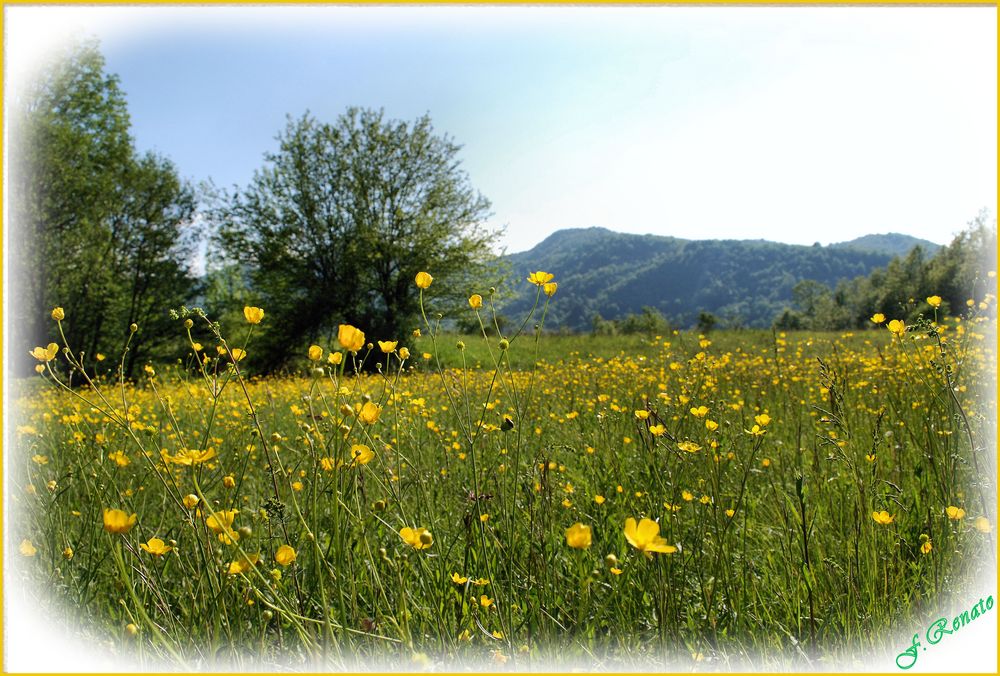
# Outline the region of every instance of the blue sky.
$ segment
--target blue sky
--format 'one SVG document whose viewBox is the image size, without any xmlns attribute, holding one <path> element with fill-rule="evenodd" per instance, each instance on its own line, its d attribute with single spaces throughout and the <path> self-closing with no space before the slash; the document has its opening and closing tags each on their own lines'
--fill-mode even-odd
<svg viewBox="0 0 1000 676">
<path fill-rule="evenodd" d="M 211 179 L 219 186 L 246 185 L 290 113 L 332 120 L 350 105 L 384 108 L 391 118 L 411 119 L 429 112 L 436 128 L 462 144 L 461 160 L 474 185 L 493 202 L 492 225 L 507 227 L 503 243 L 511 252 L 529 248 L 558 228 L 594 226 L 691 238 L 765 238 L 801 244 L 840 241 L 871 232 L 902 232 L 945 243 L 984 207 L 996 214 L 997 158 L 997 8 L 555 7 L 6 7 L 8 87 L 46 51 L 74 34 L 98 36 L 110 70 L 120 76 L 129 104 L 137 146 L 169 156 L 193 183 Z"/>
</svg>

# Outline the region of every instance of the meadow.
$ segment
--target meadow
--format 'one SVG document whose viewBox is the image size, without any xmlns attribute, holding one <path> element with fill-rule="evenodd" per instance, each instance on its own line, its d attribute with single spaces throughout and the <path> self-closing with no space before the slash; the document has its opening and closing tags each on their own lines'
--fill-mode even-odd
<svg viewBox="0 0 1000 676">
<path fill-rule="evenodd" d="M 544 333 L 545 311 L 559 296 L 538 272 L 535 308 L 507 336 L 448 334 L 430 306 L 411 336 L 365 336 L 363 327 L 341 325 L 336 343 L 303 349 L 297 373 L 279 377 L 247 377 L 254 355 L 253 331 L 268 320 L 267 309 L 246 307 L 244 328 L 226 337 L 201 311 L 180 310 L 175 327 L 190 340 L 190 356 L 176 365 L 149 364 L 135 383 L 118 377 L 119 354 L 100 361 L 61 343 L 35 349 L 39 379 L 17 384 L 16 454 L 8 457 L 13 515 L 7 536 L 18 544 L 25 583 L 49 590 L 39 602 L 61 622 L 132 659 L 170 665 L 349 669 L 365 665 L 397 669 L 662 668 L 839 668 L 845 655 L 888 655 L 880 670 L 891 670 L 903 635 L 949 599 L 961 599 L 995 563 L 995 299 L 974 299 L 963 317 L 928 316 L 912 325 L 876 316 L 868 330 L 845 333 L 742 331 L 635 336 L 561 336 Z M 467 311 L 491 323 L 490 301 L 472 295 Z M 54 309 L 56 327 L 73 308 Z"/>
</svg>

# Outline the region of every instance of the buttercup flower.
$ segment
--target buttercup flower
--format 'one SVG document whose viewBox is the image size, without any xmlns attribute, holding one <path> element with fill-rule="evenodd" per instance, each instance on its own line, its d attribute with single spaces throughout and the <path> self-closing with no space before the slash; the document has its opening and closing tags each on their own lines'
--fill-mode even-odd
<svg viewBox="0 0 1000 676">
<path fill-rule="evenodd" d="M 371 425 L 378 421 L 381 411 L 381 407 L 378 405 L 371 402 L 365 402 L 362 407 L 357 418 L 366 424 Z"/>
<path fill-rule="evenodd" d="M 318 361 L 322 359 L 323 355 L 323 348 L 317 345 L 311 345 L 308 349 L 308 358 L 312 361 Z"/>
<path fill-rule="evenodd" d="M 161 539 L 153 537 L 149 539 L 147 543 L 140 543 L 139 547 L 148 553 L 156 557 L 159 557 L 171 551 L 173 547 L 166 546 L 165 542 Z"/>
<path fill-rule="evenodd" d="M 417 286 L 421 289 L 425 289 L 429 287 L 433 281 L 433 277 L 429 273 L 421 271 L 416 274 L 415 278 L 415 282 Z"/>
<path fill-rule="evenodd" d="M 420 550 L 429 548 L 433 544 L 433 539 L 432 535 L 428 529 L 422 527 L 414 529 L 409 527 L 404 527 L 399 532 L 400 537 L 408 544 L 415 549 Z"/>
<path fill-rule="evenodd" d="M 469 304 L 472 309 L 480 309 L 483 305 L 483 300 L 481 294 L 472 294 L 468 300 Z"/>
<path fill-rule="evenodd" d="M 264 312 L 260 307 L 245 306 L 243 311 L 246 321 L 255 325 L 260 323 L 264 316 Z"/>
<path fill-rule="evenodd" d="M 543 286 L 553 279 L 554 275 L 541 271 L 529 273 L 529 275 L 526 280 L 537 286 Z"/>
<path fill-rule="evenodd" d="M 953 506 L 949 506 L 945 509 L 947 517 L 951 520 L 961 520 L 965 515 L 965 510 L 961 508 Z"/>
<path fill-rule="evenodd" d="M 368 463 L 375 455 L 367 445 L 355 444 L 351 448 L 352 465 L 363 465 Z"/>
<path fill-rule="evenodd" d="M 259 553 L 255 553 L 253 554 L 241 556 L 238 560 L 231 562 L 228 569 L 228 573 L 231 575 L 245 573 L 258 563 L 260 559 Z"/>
<path fill-rule="evenodd" d="M 548 297 L 552 297 L 556 292 L 559 285 L 555 282 L 548 282 L 543 285 L 543 293 Z"/>
<path fill-rule="evenodd" d="M 936 309 L 936 308 L 940 307 L 942 300 L 940 296 L 936 295 L 933 295 L 926 298 L 927 304 Z"/>
<path fill-rule="evenodd" d="M 350 325 L 340 324 L 338 331 L 338 340 L 342 347 L 347 350 L 353 352 L 357 352 L 363 348 L 365 344 L 365 334 L 358 329 Z"/>
<path fill-rule="evenodd" d="M 648 558 L 652 558 L 652 553 L 673 553 L 677 551 L 676 547 L 669 544 L 659 534 L 660 527 L 658 523 L 647 518 L 643 518 L 637 525 L 635 518 L 629 517 L 625 521 L 624 534 L 628 542 Z"/>
<path fill-rule="evenodd" d="M 294 548 L 286 544 L 282 544 L 276 551 L 274 557 L 276 562 L 283 566 L 288 566 L 296 560 L 297 554 Z"/>
<path fill-rule="evenodd" d="M 893 319 L 888 324 L 888 329 L 895 337 L 902 338 L 905 333 L 906 329 L 905 324 L 902 320 L 897 320 Z"/>
<path fill-rule="evenodd" d="M 28 353 L 39 361 L 42 362 L 47 362 L 53 360 L 58 355 L 59 347 L 57 343 L 50 343 L 46 348 L 36 347 Z"/>
<path fill-rule="evenodd" d="M 585 549 L 591 547 L 592 536 L 590 527 L 581 523 L 576 523 L 566 529 L 565 533 L 566 543 L 569 547 L 577 549 Z"/>
<path fill-rule="evenodd" d="M 104 509 L 103 514 L 103 521 L 104 529 L 109 532 L 115 534 L 125 534 L 134 526 L 137 520 L 137 516 L 135 513 L 128 515 L 123 511 L 119 509 Z"/>
<path fill-rule="evenodd" d="M 882 324 L 885 320 L 884 314 L 880 313 L 875 313 L 870 319 L 873 323 L 878 324 Z"/>
<path fill-rule="evenodd" d="M 52 310 L 51 315 L 52 319 L 58 321 L 62 321 L 65 317 L 65 313 L 63 307 L 56 307 Z"/>
<path fill-rule="evenodd" d="M 378 344 L 382 352 L 386 354 L 391 354 L 396 348 L 398 341 L 378 341 Z"/>
<path fill-rule="evenodd" d="M 875 511 L 872 513 L 872 517 L 875 522 L 881 525 L 888 525 L 894 522 L 894 516 L 889 514 L 887 511 L 883 510 L 881 511 Z"/>
</svg>

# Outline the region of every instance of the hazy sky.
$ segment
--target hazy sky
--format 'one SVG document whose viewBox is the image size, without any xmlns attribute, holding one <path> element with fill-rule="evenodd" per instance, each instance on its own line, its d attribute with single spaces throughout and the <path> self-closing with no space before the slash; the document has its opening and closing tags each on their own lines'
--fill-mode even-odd
<svg viewBox="0 0 1000 676">
<path fill-rule="evenodd" d="M 193 183 L 211 178 L 219 186 L 246 185 L 290 113 L 332 120 L 349 106 L 383 107 L 389 116 L 408 120 L 429 112 L 436 128 L 463 145 L 460 157 L 474 185 L 493 202 L 492 223 L 508 227 L 504 242 L 510 251 L 526 250 L 557 229 L 598 225 L 621 231 L 695 238 L 765 238 L 794 243 L 843 241 L 870 232 L 898 231 L 945 243 L 984 207 L 997 213 L 997 8 L 553 7 L 85 7 L 6 7 L 8 85 L 47 48 L 73 34 L 99 37 L 110 71 L 121 76 L 138 147 L 166 154 Z"/>
</svg>

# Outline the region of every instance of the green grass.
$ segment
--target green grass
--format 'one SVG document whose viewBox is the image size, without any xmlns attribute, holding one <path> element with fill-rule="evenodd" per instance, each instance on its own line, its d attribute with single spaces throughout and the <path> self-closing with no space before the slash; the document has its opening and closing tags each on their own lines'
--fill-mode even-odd
<svg viewBox="0 0 1000 676">
<path fill-rule="evenodd" d="M 975 528 L 977 516 L 993 521 L 994 484 L 981 469 L 994 467 L 988 448 L 994 415 L 992 325 L 964 322 L 961 335 L 952 325 L 943 344 L 924 331 L 894 341 L 884 329 L 850 335 L 723 331 L 701 345 L 697 335 L 600 337 L 521 334 L 506 351 L 473 336 L 426 335 L 411 347 L 411 370 L 391 355 L 379 374 L 352 377 L 350 360 L 321 376 L 245 380 L 225 364 L 210 360 L 205 369 L 161 368 L 135 385 L 103 381 L 71 393 L 53 384 L 20 398 L 19 457 L 10 486 L 18 513 L 10 537 L 30 540 L 37 552 L 21 561 L 24 578 L 54 588 L 71 626 L 113 639 L 117 650 L 182 663 L 330 666 L 422 664 L 646 668 L 682 665 L 837 668 L 843 655 L 900 652 L 896 633 L 916 626 L 951 596 L 963 601 L 977 572 L 988 568 L 994 537 Z M 624 536 L 628 517 L 653 519 L 676 552 L 644 556 Z M 238 508 L 232 528 L 245 530 L 228 544 L 205 525 L 207 516 Z M 105 507 L 137 513 L 137 524 L 123 535 L 102 528 Z M 589 548 L 568 547 L 565 530 L 577 522 L 592 529 Z M 194 465 L 164 464 L 184 449 L 211 450 L 214 456 Z M 431 531 L 431 546 L 417 550 L 400 536 L 402 527 Z M 173 551 L 156 558 L 138 547 L 154 536 L 173 544 Z M 383 405 L 377 423 L 361 422 L 356 410 L 367 401 Z M 287 543 L 298 555 L 288 567 L 276 563 L 275 551 Z M 370 463 L 352 464 L 352 449 L 361 444 L 374 452 Z M 261 561 L 231 574 L 232 563 L 257 553 Z M 197 513 L 182 504 L 189 493 L 203 498 Z M 949 504 L 966 510 L 963 519 L 948 519 Z M 885 526 L 871 516 L 882 509 L 894 516 Z M 194 338 L 210 345 L 211 335 L 199 325 Z"/>
</svg>

